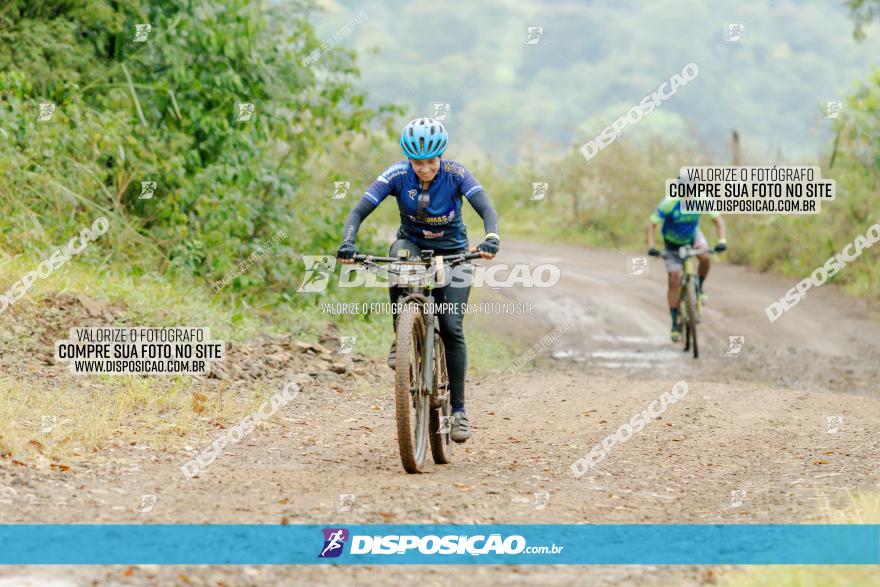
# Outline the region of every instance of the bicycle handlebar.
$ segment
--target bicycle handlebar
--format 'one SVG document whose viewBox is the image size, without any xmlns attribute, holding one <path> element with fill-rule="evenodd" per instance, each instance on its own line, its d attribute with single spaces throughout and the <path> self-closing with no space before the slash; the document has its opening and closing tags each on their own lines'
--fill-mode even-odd
<svg viewBox="0 0 880 587">
<path fill-rule="evenodd" d="M 381 262 L 382 263 L 399 263 L 422 264 L 429 265 L 433 257 L 426 259 L 418 257 L 410 258 L 385 257 L 362 254 L 356 254 L 353 258 L 354 261 L 373 263 Z M 448 264 L 453 265 L 469 260 L 480 258 L 483 256 L 478 252 L 472 253 L 462 253 L 443 257 L 443 262 Z"/>
<path fill-rule="evenodd" d="M 674 252 L 677 257 L 681 258 L 683 257 L 677 253 L 683 248 L 689 248 L 690 254 L 683 256 L 685 257 L 698 256 L 705 253 L 710 255 L 718 253 L 714 246 L 707 249 L 698 249 L 684 245 Z M 671 256 L 672 252 L 663 250 L 665 251 L 661 251 L 661 257 L 664 258 Z"/>
</svg>

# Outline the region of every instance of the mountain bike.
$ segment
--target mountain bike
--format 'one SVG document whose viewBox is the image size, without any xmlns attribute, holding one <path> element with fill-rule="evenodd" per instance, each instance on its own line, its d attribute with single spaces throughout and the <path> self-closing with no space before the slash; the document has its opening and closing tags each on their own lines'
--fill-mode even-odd
<svg viewBox="0 0 880 587">
<path fill-rule="evenodd" d="M 699 350 L 697 336 L 697 324 L 701 322 L 702 316 L 702 302 L 697 292 L 698 262 L 697 256 L 705 253 L 712 254 L 716 252 L 714 248 L 704 249 L 686 245 L 679 248 L 677 253 L 679 258 L 683 259 L 684 267 L 680 291 L 680 323 L 685 336 L 683 352 L 687 352 L 692 349 L 694 359 L 699 358 Z M 672 254 L 664 251 L 663 256 L 667 257 Z"/>
<path fill-rule="evenodd" d="M 395 407 L 399 453 L 404 469 L 409 473 L 420 473 L 423 467 L 429 443 L 434 462 L 438 464 L 448 464 L 451 460 L 453 443 L 451 437 L 451 409 L 446 358 L 431 290 L 439 283 L 443 283 L 443 271 L 472 259 L 481 258 L 480 253 L 464 253 L 447 257 L 434 256 L 432 250 L 423 250 L 419 259 L 385 257 L 357 254 L 353 259 L 369 268 L 386 271 L 396 277 L 396 285 L 407 289 L 407 293 L 398 300 L 396 334 L 395 385 Z M 387 267 L 382 267 L 377 263 L 389 263 Z"/>
</svg>

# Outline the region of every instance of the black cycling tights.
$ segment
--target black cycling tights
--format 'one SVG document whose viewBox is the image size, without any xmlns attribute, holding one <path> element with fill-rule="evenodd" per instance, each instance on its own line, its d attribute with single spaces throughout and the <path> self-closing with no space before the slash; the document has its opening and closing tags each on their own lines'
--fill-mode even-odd
<svg viewBox="0 0 880 587">
<path fill-rule="evenodd" d="M 452 409 L 464 409 L 464 385 L 467 368 L 467 351 L 463 327 L 463 309 L 468 300 L 470 287 L 454 287 L 448 286 L 432 290 L 435 304 L 453 304 L 457 311 L 453 313 L 438 314 L 440 332 L 445 348 Z M 388 255 L 396 258 L 398 251 L 408 249 L 411 257 L 419 258 L 420 249 L 411 241 L 400 239 L 393 242 Z M 395 304 L 400 297 L 405 292 L 405 288 L 391 286 L 390 291 L 391 304 Z M 448 251 L 435 250 L 435 255 L 452 255 L 465 252 L 461 250 Z M 396 314 L 394 322 L 396 331 Z"/>
</svg>

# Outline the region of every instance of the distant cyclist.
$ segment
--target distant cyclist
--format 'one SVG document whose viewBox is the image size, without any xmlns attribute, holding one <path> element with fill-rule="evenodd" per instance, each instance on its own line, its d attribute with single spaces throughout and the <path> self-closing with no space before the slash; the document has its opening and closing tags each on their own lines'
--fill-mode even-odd
<svg viewBox="0 0 880 587">
<path fill-rule="evenodd" d="M 662 220 L 662 234 L 666 250 L 665 260 L 668 277 L 668 300 L 672 321 L 671 338 L 674 343 L 681 339 L 681 326 L 679 320 L 679 299 L 682 273 L 684 265 L 683 260 L 678 254 L 678 249 L 683 246 L 690 245 L 698 249 L 709 249 L 708 242 L 699 227 L 701 214 L 681 213 L 681 199 L 665 197 L 650 217 L 647 229 L 648 254 L 652 256 L 661 256 L 661 252 L 655 247 L 655 228 Z M 697 291 L 703 302 L 707 301 L 704 286 L 710 267 L 710 257 L 707 251 L 699 256 Z M 717 229 L 719 240 L 714 250 L 721 252 L 727 249 L 725 224 L 718 212 L 705 213 L 713 220 Z M 684 183 L 688 181 L 686 168 L 682 168 L 678 180 Z"/>
<path fill-rule="evenodd" d="M 491 260 L 499 250 L 498 215 L 481 186 L 461 163 L 440 159 L 447 147 L 448 136 L 444 126 L 434 119 L 420 118 L 412 121 L 403 128 L 400 140 L 401 149 L 408 159 L 393 163 L 371 184 L 345 221 L 342 243 L 336 257 L 343 263 L 352 263 L 356 253 L 355 240 L 362 221 L 389 195 L 396 199 L 400 214 L 400 225 L 395 240 L 390 247 L 389 256 L 396 257 L 400 250 L 408 250 L 411 256 L 419 257 L 421 250 L 433 250 L 435 255 L 453 255 L 468 251 L 467 231 L 462 219 L 462 203 L 466 199 L 482 218 L 486 235 L 483 243 L 469 250 L 480 252 L 483 258 Z M 457 442 L 463 442 L 472 435 L 464 403 L 464 385 L 467 366 L 467 352 L 463 328 L 463 306 L 467 303 L 470 287 L 455 287 L 448 285 L 432 291 L 436 303 L 452 303 L 457 312 L 438 314 L 441 337 L 445 347 L 452 411 L 451 438 Z M 391 303 L 395 304 L 403 292 L 403 288 L 392 286 L 390 290 Z M 394 367 L 396 348 L 393 342 L 388 358 L 388 365 Z"/>
</svg>

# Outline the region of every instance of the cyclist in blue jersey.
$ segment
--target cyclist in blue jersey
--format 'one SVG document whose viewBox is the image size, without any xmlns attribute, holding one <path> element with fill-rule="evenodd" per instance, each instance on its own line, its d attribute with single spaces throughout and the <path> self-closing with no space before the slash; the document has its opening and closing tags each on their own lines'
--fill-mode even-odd
<svg viewBox="0 0 880 587">
<path fill-rule="evenodd" d="M 699 227 L 701 214 L 682 213 L 680 199 L 667 197 L 663 199 L 650 217 L 647 229 L 648 254 L 652 256 L 661 256 L 661 252 L 655 247 L 655 227 L 662 222 L 661 232 L 664 240 L 666 254 L 665 260 L 668 277 L 668 300 L 672 321 L 671 338 L 674 343 L 681 339 L 681 326 L 679 320 L 679 297 L 682 273 L 684 267 L 683 260 L 678 254 L 679 247 L 689 245 L 699 249 L 709 249 L 708 242 Z M 709 252 L 699 255 L 697 291 L 703 302 L 707 301 L 704 286 L 710 267 Z M 727 249 L 725 223 L 717 212 L 706 213 L 715 223 L 719 239 L 715 249 L 718 253 Z M 680 182 L 687 182 L 686 168 L 682 168 L 679 178 Z"/>
<path fill-rule="evenodd" d="M 355 240 L 362 221 L 389 195 L 396 199 L 400 215 L 400 226 L 388 256 L 396 257 L 401 250 L 407 249 L 411 256 L 419 257 L 421 250 L 433 250 L 435 255 L 453 255 L 468 251 L 468 236 L 462 217 L 462 203 L 466 199 L 482 218 L 486 235 L 483 243 L 469 250 L 480 252 L 483 258 L 491 260 L 499 250 L 498 215 L 481 186 L 461 163 L 440 159 L 447 146 L 449 136 L 441 123 L 428 117 L 412 120 L 402 130 L 400 146 L 407 159 L 392 164 L 371 184 L 346 219 L 337 258 L 343 263 L 352 263 L 356 251 Z M 464 384 L 467 365 L 467 353 L 463 327 L 463 308 L 468 299 L 470 287 L 448 285 L 432 291 L 436 304 L 449 303 L 457 311 L 438 314 L 441 336 L 445 347 L 452 411 L 451 439 L 463 443 L 471 434 L 469 421 L 464 407 Z M 391 286 L 390 292 L 391 303 L 395 304 L 403 292 L 402 288 Z M 395 344 L 392 344 L 387 363 L 393 367 L 395 358 Z"/>
</svg>

